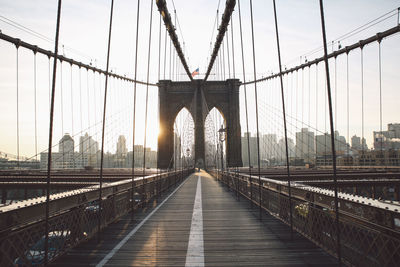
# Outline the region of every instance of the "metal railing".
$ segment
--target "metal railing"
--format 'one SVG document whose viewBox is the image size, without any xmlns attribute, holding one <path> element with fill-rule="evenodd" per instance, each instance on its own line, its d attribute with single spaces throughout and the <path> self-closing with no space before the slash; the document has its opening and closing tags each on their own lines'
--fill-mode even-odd
<svg viewBox="0 0 400 267">
<path fill-rule="evenodd" d="M 341 253 L 344 263 L 351 266 L 397 266 L 400 261 L 400 204 L 396 202 L 382 201 L 343 193 L 339 193 Z M 331 254 L 337 256 L 335 216 L 333 190 L 322 189 L 294 182 L 292 186 L 292 202 L 293 226 L 295 230 Z M 290 209 L 287 182 L 265 178 L 261 178 L 261 207 L 272 215 L 285 223 L 290 225 Z M 238 173 L 227 171 L 223 172 L 211 171 L 212 175 L 242 196 L 259 205 L 258 178 Z"/>
<path fill-rule="evenodd" d="M 194 170 L 186 169 L 147 176 L 145 177 L 135 178 L 133 188 L 131 179 L 110 183 L 103 184 L 101 205 L 99 205 L 99 185 L 58 194 L 52 194 L 50 200 L 49 239 L 49 262 L 64 254 L 67 250 L 90 238 L 96 234 L 98 229 L 99 216 L 101 216 L 101 230 L 105 227 L 127 213 L 138 209 L 155 197 L 181 182 Z M 15 203 L 7 206 L 0 207 L 0 266 L 20 266 L 40 265 L 44 264 L 45 251 L 44 246 L 45 234 L 45 196 Z"/>
</svg>

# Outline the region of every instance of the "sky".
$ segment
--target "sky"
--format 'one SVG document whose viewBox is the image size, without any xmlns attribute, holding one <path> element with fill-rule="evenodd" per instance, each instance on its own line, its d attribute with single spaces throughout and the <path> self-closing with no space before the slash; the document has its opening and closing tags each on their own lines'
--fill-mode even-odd
<svg viewBox="0 0 400 267">
<path fill-rule="evenodd" d="M 57 74 L 55 144 L 65 132 L 72 134 L 76 143 L 83 132 L 88 132 L 100 141 L 102 105 L 104 90 L 104 77 L 70 66 L 64 62 Z M 110 5 L 110 0 L 63 0 L 60 34 L 60 52 L 66 56 L 105 69 Z M 20 155 L 31 156 L 46 149 L 48 136 L 49 64 L 48 57 L 37 55 L 37 115 L 34 116 L 33 86 L 34 82 L 33 52 L 20 48 L 18 52 L 19 66 L 18 70 Z M 210 45 L 215 43 L 215 20 L 219 3 L 219 22 L 224 9 L 225 1 L 200 0 L 196 1 L 167 0 L 168 8 L 174 21 L 174 5 L 179 23 L 178 36 L 191 71 L 199 67 L 201 79 L 206 70 L 210 53 Z M 318 0 L 277 0 L 277 6 L 283 67 L 289 68 L 305 61 L 304 55 L 322 45 Z M 4 33 L 52 51 L 55 32 L 57 1 L 0 0 L 0 30 Z M 301 88 L 301 80 L 296 82 L 296 76 L 286 76 L 288 113 L 292 116 L 290 137 L 306 124 L 312 125 L 323 133 L 326 129 L 326 107 L 324 95 L 324 73 L 322 67 L 317 71 L 313 69 L 300 75 L 304 76 L 302 92 L 307 95 L 307 86 L 311 96 L 309 100 L 293 89 L 293 82 Z M 400 7 L 400 1 L 388 0 L 331 1 L 325 2 L 326 27 L 328 43 L 366 23 Z M 0 40 L 0 124 L 0 151 L 17 154 L 16 121 L 16 47 Z M 110 59 L 110 67 L 113 72 L 130 77 L 134 77 L 135 42 L 137 1 L 115 0 Z M 347 124 L 346 87 L 346 56 L 337 58 L 337 77 L 336 126 L 341 133 L 361 136 L 360 108 L 360 51 L 349 53 L 350 122 Z M 133 85 L 112 79 L 110 83 L 106 130 L 106 151 L 114 152 L 119 134 L 125 134 L 129 148 L 132 144 Z M 254 0 L 253 5 L 256 61 L 256 77 L 260 78 L 278 70 L 272 1 Z M 398 34 L 382 42 L 383 125 L 392 122 L 400 122 L 400 109 L 397 103 L 400 96 L 398 85 L 400 81 L 398 73 L 400 58 Z M 364 130 L 368 143 L 372 145 L 372 130 L 379 130 L 378 77 L 378 47 L 376 43 L 364 48 L 365 102 L 365 121 Z M 280 109 L 279 102 L 268 102 L 279 98 L 279 90 L 267 90 L 276 87 L 276 83 L 258 83 L 262 107 L 260 111 L 261 131 L 265 133 L 275 131 L 282 137 L 282 124 L 269 108 Z M 138 80 L 145 81 L 147 72 L 150 11 L 151 1 L 140 1 L 138 57 Z M 246 81 L 254 79 L 250 21 L 249 1 L 241 0 L 241 4 Z M 157 87 L 149 86 L 148 91 L 148 125 L 146 145 L 156 149 L 158 128 Z M 158 58 L 160 17 L 154 1 L 153 8 L 149 81 L 156 84 L 158 78 Z M 346 39 L 341 41 L 343 47 L 397 25 L 397 13 L 393 12 L 390 18 Z M 135 135 L 136 144 L 144 144 L 144 127 L 146 86 L 137 85 L 137 119 Z M 238 3 L 233 14 L 235 65 L 235 76 L 243 81 L 242 63 L 240 57 Z M 250 113 L 249 130 L 255 133 L 254 85 L 247 87 Z M 8 24 L 6 19 L 10 19 L 50 39 L 44 40 Z M 160 79 L 164 78 L 163 64 L 165 28 L 162 24 L 161 39 L 161 68 Z M 311 103 L 311 97 L 319 103 L 301 111 L 301 103 Z M 188 80 L 183 70 L 179 68 L 176 77 L 181 80 Z M 241 90 L 241 111 L 244 110 L 244 86 Z M 245 112 L 241 112 L 242 133 L 245 129 Z M 37 121 L 37 147 L 34 139 L 35 117 Z M 321 55 L 322 51 L 306 56 L 310 60 Z M 315 87 L 323 90 L 314 98 Z M 209 79 L 216 79 L 217 75 L 211 75 Z M 169 78 L 168 68 L 164 77 Z M 319 82 L 315 81 L 319 74 Z"/>
</svg>

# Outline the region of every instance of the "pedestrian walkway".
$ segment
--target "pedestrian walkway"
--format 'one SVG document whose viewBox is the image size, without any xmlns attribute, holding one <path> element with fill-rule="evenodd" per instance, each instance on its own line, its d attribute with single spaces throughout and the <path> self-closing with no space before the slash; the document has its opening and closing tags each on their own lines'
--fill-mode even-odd
<svg viewBox="0 0 400 267">
<path fill-rule="evenodd" d="M 136 220 L 132 221 L 130 215 L 111 225 L 103 231 L 100 242 L 94 239 L 73 249 L 54 263 L 58 266 L 185 266 L 319 266 L 336 265 L 335 259 L 298 234 L 294 234 L 294 241 L 290 240 L 289 228 L 280 221 L 269 215 L 265 215 L 262 222 L 257 217 L 258 211 L 250 209 L 249 201 L 236 199 L 233 193 L 219 183 L 207 173 L 203 171 L 191 175 L 182 184 L 153 207 L 135 216 Z"/>
</svg>

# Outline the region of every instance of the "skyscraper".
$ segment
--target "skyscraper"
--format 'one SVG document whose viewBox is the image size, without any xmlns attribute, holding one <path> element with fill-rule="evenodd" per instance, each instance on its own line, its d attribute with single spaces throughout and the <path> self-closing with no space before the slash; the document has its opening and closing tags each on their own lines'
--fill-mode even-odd
<svg viewBox="0 0 400 267">
<path fill-rule="evenodd" d="M 308 128 L 303 128 L 302 127 L 301 132 L 296 132 L 296 137 L 295 156 L 298 158 L 302 158 L 307 160 L 308 161 L 312 158 L 315 152 L 314 147 L 314 132 L 309 131 Z"/>
<path fill-rule="evenodd" d="M 120 135 L 118 139 L 116 153 L 117 158 L 125 158 L 127 154 L 127 150 L 128 152 L 126 145 L 126 139 L 124 135 Z"/>
</svg>

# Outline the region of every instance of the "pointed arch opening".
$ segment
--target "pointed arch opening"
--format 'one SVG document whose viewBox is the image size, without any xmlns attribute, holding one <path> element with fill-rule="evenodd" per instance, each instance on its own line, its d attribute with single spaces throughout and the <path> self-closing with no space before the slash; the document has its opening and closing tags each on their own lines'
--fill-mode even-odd
<svg viewBox="0 0 400 267">
<path fill-rule="evenodd" d="M 174 122 L 174 138 L 173 136 L 174 144 L 174 150 L 173 157 L 171 160 L 171 166 L 174 166 L 174 168 L 179 168 L 186 167 L 194 165 L 195 137 L 194 129 L 195 125 L 192 115 L 186 107 L 183 107 L 176 116 Z"/>
<path fill-rule="evenodd" d="M 226 141 L 227 136 L 226 131 L 226 121 L 223 115 L 218 108 L 214 107 L 209 111 L 206 117 L 204 124 L 205 138 L 205 164 L 206 168 L 211 169 L 215 168 L 222 169 L 226 166 Z"/>
</svg>

